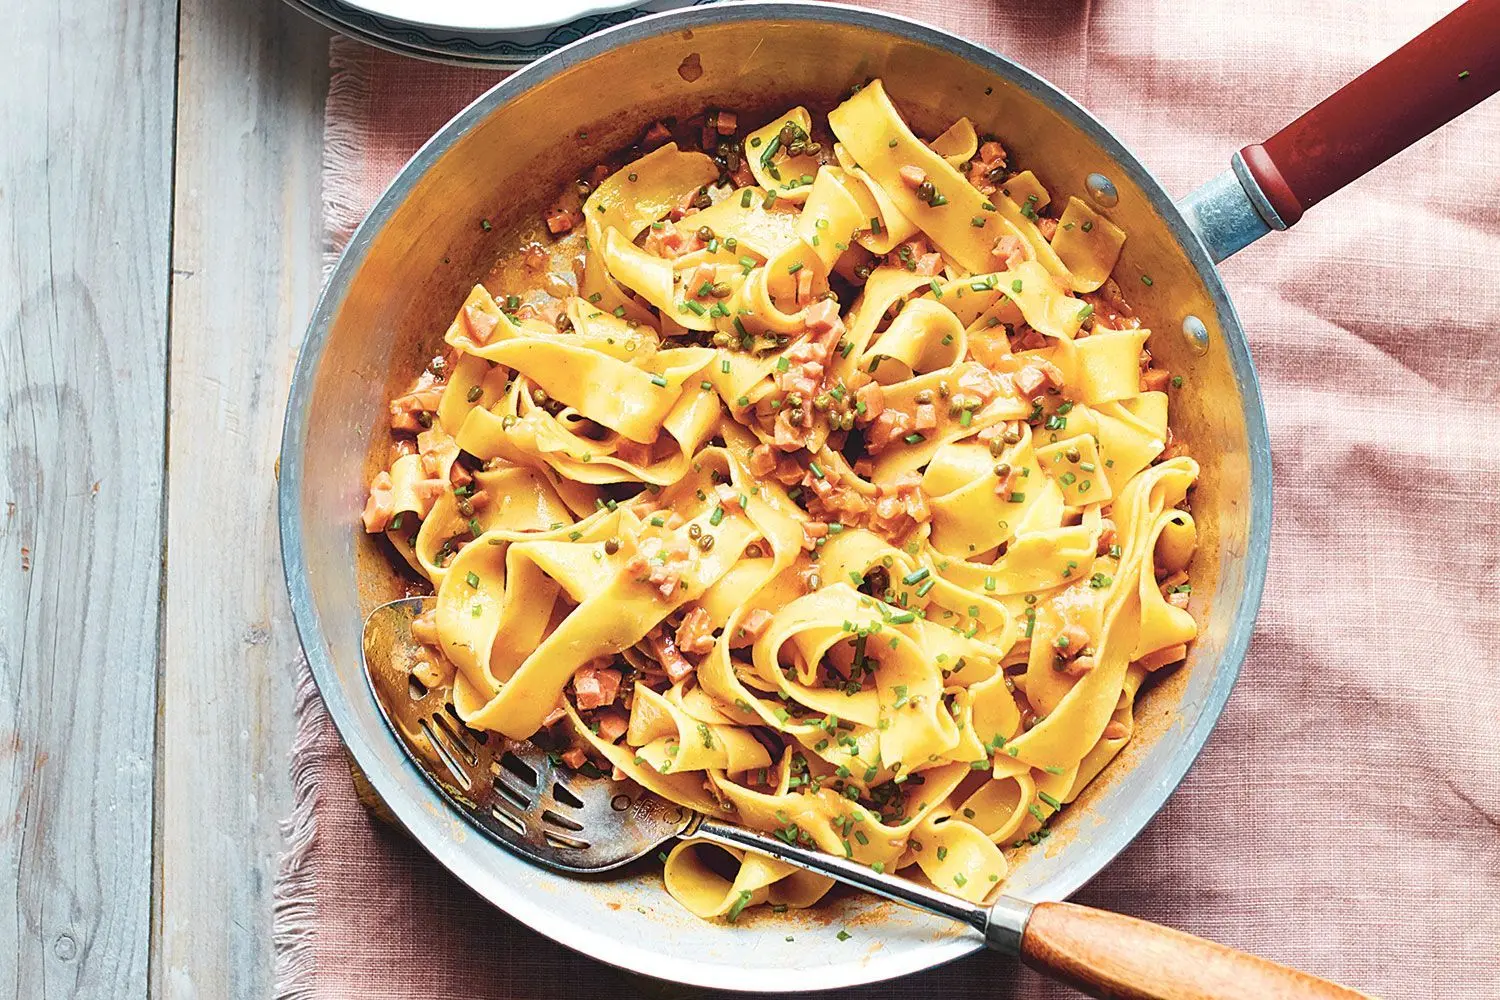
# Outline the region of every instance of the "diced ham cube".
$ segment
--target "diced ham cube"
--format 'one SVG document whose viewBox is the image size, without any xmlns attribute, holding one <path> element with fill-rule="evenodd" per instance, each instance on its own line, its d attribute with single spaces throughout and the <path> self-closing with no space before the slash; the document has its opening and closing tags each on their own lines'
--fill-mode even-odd
<svg viewBox="0 0 1500 1000">
<path fill-rule="evenodd" d="M 878 384 L 872 382 L 860 387 L 856 392 L 855 397 L 857 410 L 860 403 L 864 404 L 864 410 L 858 417 L 858 421 L 862 424 L 869 424 L 879 418 L 885 410 L 885 400 L 883 388 Z"/>
<path fill-rule="evenodd" d="M 910 415 L 898 410 L 885 409 L 870 427 L 867 436 L 867 446 L 872 453 L 878 453 L 912 430 L 912 419 Z"/>
<path fill-rule="evenodd" d="M 762 444 L 757 446 L 752 450 L 748 463 L 748 467 L 752 474 L 761 477 L 769 475 L 776 467 L 776 458 L 769 445 Z"/>
<path fill-rule="evenodd" d="M 656 121 L 651 124 L 646 131 L 643 140 L 643 145 L 648 151 L 664 144 L 671 139 L 671 132 L 662 121 Z"/>
<path fill-rule="evenodd" d="M 583 748 L 574 747 L 565 752 L 560 755 L 563 762 L 568 766 L 574 769 L 581 768 L 587 760 L 586 752 Z"/>
<path fill-rule="evenodd" d="M 546 215 L 545 222 L 550 234 L 559 235 L 571 231 L 574 227 L 574 220 L 572 214 L 564 209 L 555 209 Z"/>
<path fill-rule="evenodd" d="M 837 301 L 830 299 L 823 299 L 808 307 L 805 316 L 808 329 L 815 334 L 830 331 L 836 327 L 843 328 Z"/>
<path fill-rule="evenodd" d="M 720 110 L 714 115 L 714 126 L 718 134 L 727 136 L 735 133 L 738 127 L 737 114 L 733 112 Z"/>
<path fill-rule="evenodd" d="M 679 683 L 695 672 L 697 666 L 683 657 L 676 643 L 672 630 L 664 625 L 653 630 L 647 637 L 647 643 L 653 656 L 666 672 L 673 685 Z"/>
<path fill-rule="evenodd" d="M 463 313 L 465 326 L 471 340 L 479 346 L 484 346 L 489 342 L 498 323 L 498 318 L 472 304 L 465 306 Z"/>
<path fill-rule="evenodd" d="M 991 252 L 999 261 L 1004 269 L 1008 270 L 1017 266 L 1026 259 L 1024 242 L 1018 237 L 1012 234 L 1001 235 L 997 240 Z"/>
<path fill-rule="evenodd" d="M 1051 243 L 1058 229 L 1058 224 L 1057 220 L 1052 218 L 1043 217 L 1036 220 L 1036 225 L 1042 238 Z"/>
<path fill-rule="evenodd" d="M 922 168 L 912 165 L 904 165 L 898 171 L 900 179 L 908 188 L 915 190 L 928 180 L 926 174 Z"/>
<path fill-rule="evenodd" d="M 711 287 L 716 281 L 716 268 L 711 264 L 704 263 L 697 266 L 687 284 L 687 291 L 690 296 L 701 297 L 709 295 Z"/>
<path fill-rule="evenodd" d="M 595 720 L 598 726 L 598 734 L 600 738 L 612 743 L 616 741 L 628 731 L 628 717 L 618 711 L 606 710 L 599 713 Z"/>
<path fill-rule="evenodd" d="M 936 276 L 942 269 L 942 256 L 936 253 L 929 253 L 921 256 L 918 260 L 915 267 L 915 273 L 925 276 Z"/>
<path fill-rule="evenodd" d="M 378 533 L 386 530 L 394 515 L 392 488 L 393 482 L 388 472 L 380 471 L 371 483 L 369 498 L 362 514 L 363 526 L 368 533 Z"/>
<path fill-rule="evenodd" d="M 805 267 L 797 274 L 797 282 L 796 299 L 800 302 L 810 302 L 813 294 L 813 273 Z"/>
<path fill-rule="evenodd" d="M 977 154 L 980 161 L 986 164 L 991 168 L 998 166 L 1004 166 L 1007 160 L 1007 154 L 1000 142 L 991 140 L 980 145 Z"/>
<path fill-rule="evenodd" d="M 936 429 L 937 425 L 937 415 L 935 406 L 931 404 L 919 404 L 916 408 L 913 426 L 916 431 L 924 432 Z"/>
<path fill-rule="evenodd" d="M 680 650 L 697 655 L 706 654 L 712 651 L 714 644 L 712 620 L 707 610 L 701 607 L 693 607 L 686 615 L 677 628 L 675 637 L 677 646 Z"/>
<path fill-rule="evenodd" d="M 573 685 L 577 707 L 581 710 L 588 710 L 614 703 L 618 695 L 622 678 L 619 670 L 611 668 L 600 668 L 592 664 L 585 664 L 576 671 L 573 678 Z"/>
<path fill-rule="evenodd" d="M 1060 388 L 1064 381 L 1062 374 L 1056 366 L 1043 359 L 1034 359 L 1023 368 L 1014 376 L 1016 387 L 1026 399 L 1033 398 L 1050 388 Z"/>
<path fill-rule="evenodd" d="M 754 609 L 747 613 L 734 631 L 730 644 L 732 648 L 738 648 L 750 645 L 762 635 L 774 616 L 769 611 L 762 609 Z"/>
<path fill-rule="evenodd" d="M 1141 391 L 1165 391 L 1171 379 L 1171 375 L 1169 371 L 1163 369 L 1149 368 L 1142 372 L 1140 376 L 1140 385 Z"/>
</svg>

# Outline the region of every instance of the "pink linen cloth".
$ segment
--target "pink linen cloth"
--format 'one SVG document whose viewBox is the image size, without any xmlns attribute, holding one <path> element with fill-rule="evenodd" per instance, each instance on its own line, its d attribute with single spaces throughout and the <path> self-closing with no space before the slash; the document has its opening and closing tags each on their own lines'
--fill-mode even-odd
<svg viewBox="0 0 1500 1000">
<path fill-rule="evenodd" d="M 1203 757 L 1145 834 L 1076 899 L 1197 933 L 1389 998 L 1500 997 L 1500 536 L 1500 98 L 1462 118 L 1319 207 L 1290 234 L 1269 238 L 1224 265 L 1262 376 L 1275 454 L 1275 525 L 1265 602 L 1242 678 Z M 1014 0 L 887 0 L 887 6 L 993 47 L 1042 73 L 1089 107 L 1180 196 L 1227 165 L 1231 150 L 1265 137 L 1452 8 L 1451 1 L 1161 0 L 1025 3 Z M 355 800 L 339 740 L 309 684 L 300 703 L 302 730 L 292 762 L 299 800 L 278 893 L 279 996 L 312 1000 L 674 995 L 673 989 L 610 970 L 544 939 L 484 903 L 400 834 L 373 820 Z M 412 62 L 339 39 L 333 46 L 325 199 L 330 249 L 340 248 L 365 210 L 420 142 L 499 75 Z M 912 979 L 860 991 L 868 997 L 946 994 L 960 1000 L 1076 996 L 998 956 L 982 955 Z"/>
</svg>

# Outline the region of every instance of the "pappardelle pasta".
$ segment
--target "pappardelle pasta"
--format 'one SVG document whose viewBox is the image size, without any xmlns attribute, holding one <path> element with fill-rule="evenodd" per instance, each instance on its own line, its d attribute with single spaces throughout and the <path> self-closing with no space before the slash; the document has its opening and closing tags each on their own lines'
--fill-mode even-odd
<svg viewBox="0 0 1500 1000">
<path fill-rule="evenodd" d="M 547 249 L 530 247 L 532 288 L 473 288 L 445 335 L 446 349 L 392 405 L 392 460 L 372 481 L 363 526 L 384 536 L 436 592 L 436 611 L 414 630 L 431 651 L 416 675 L 428 687 L 451 685 L 456 711 L 470 727 L 538 741 L 584 772 L 621 774 L 682 805 L 982 901 L 1006 878 L 1007 850 L 1048 836 L 1048 823 L 1131 739 L 1135 695 L 1150 672 L 1181 660 L 1196 632 L 1186 571 L 1196 538 L 1186 499 L 1199 470 L 1167 425 L 1171 375 L 1151 363 L 1147 334 L 1111 278 L 1126 234 L 1080 198 L 1058 205 L 1032 171 L 1011 171 L 1005 147 L 963 118 L 928 142 L 913 133 L 877 79 L 826 113 L 826 128 L 800 106 L 745 134 L 728 110 L 647 130 L 640 155 L 577 182 L 545 219 L 561 250 L 579 253 L 572 273 L 549 273 Z M 697 916 L 734 921 L 747 906 L 809 907 L 830 883 L 769 859 L 680 843 L 665 860 L 666 889 Z"/>
</svg>

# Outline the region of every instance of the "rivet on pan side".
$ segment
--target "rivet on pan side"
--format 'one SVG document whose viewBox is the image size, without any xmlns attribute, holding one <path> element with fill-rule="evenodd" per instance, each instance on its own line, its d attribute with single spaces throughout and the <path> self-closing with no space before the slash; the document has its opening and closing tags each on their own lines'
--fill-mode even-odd
<svg viewBox="0 0 1500 1000">
<path fill-rule="evenodd" d="M 1091 199 L 1102 207 L 1108 208 L 1117 205 L 1119 198 L 1118 191 L 1112 180 L 1100 173 L 1090 173 L 1085 180 L 1085 187 Z"/>
<path fill-rule="evenodd" d="M 1209 333 L 1203 321 L 1195 315 L 1190 314 L 1184 318 L 1182 325 L 1182 331 L 1191 348 L 1195 353 L 1202 354 L 1207 352 L 1209 344 Z"/>
</svg>

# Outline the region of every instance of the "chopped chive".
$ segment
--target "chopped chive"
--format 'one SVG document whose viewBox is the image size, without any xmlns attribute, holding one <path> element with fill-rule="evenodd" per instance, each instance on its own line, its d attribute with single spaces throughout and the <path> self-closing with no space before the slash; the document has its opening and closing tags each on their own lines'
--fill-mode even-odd
<svg viewBox="0 0 1500 1000">
<path fill-rule="evenodd" d="M 668 384 L 667 379 L 662 375 L 656 374 L 651 376 L 650 381 L 659 387 L 664 387 Z"/>
</svg>

